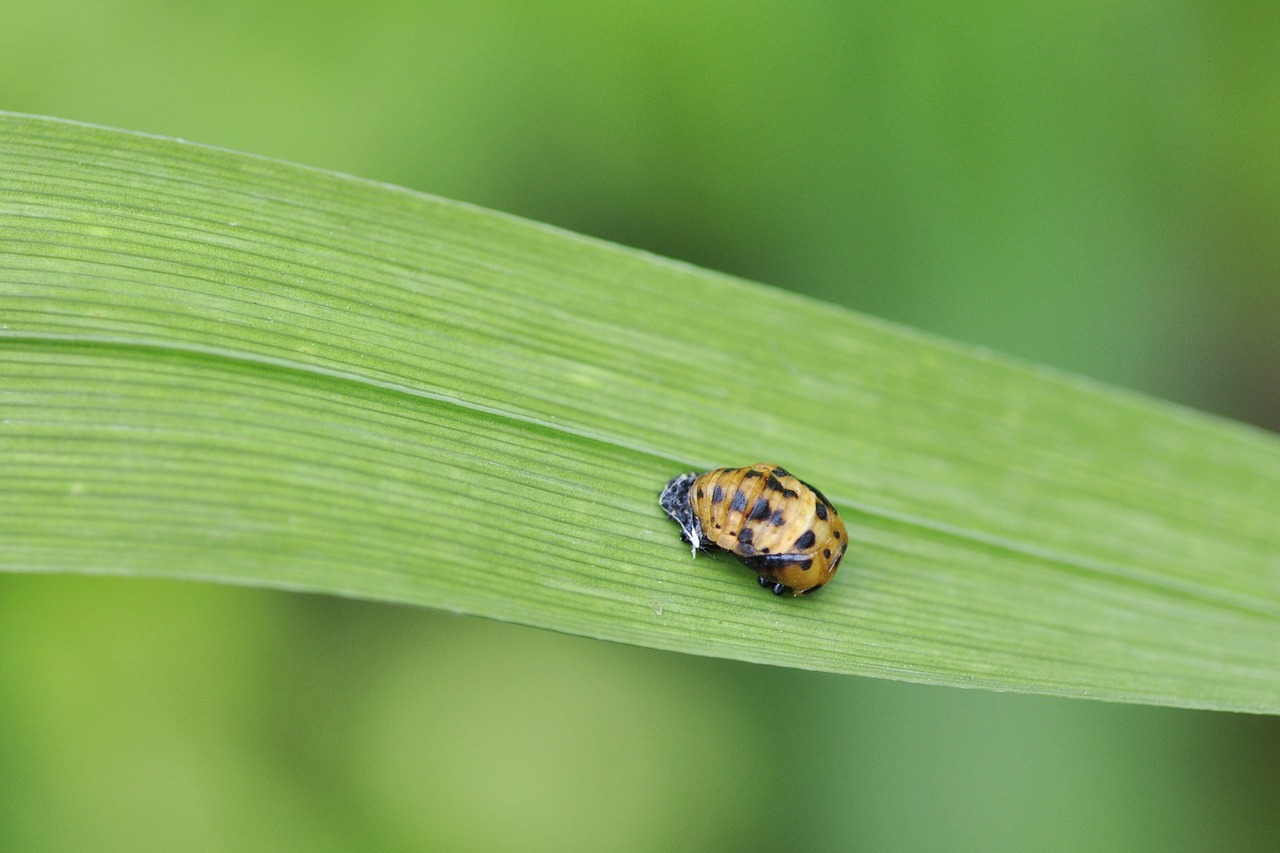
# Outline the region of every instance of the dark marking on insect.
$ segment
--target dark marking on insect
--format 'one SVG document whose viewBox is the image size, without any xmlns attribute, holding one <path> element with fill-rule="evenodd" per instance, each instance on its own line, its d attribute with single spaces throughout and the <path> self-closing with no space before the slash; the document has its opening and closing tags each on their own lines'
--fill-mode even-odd
<svg viewBox="0 0 1280 853">
<path fill-rule="evenodd" d="M 751 469 L 744 473 L 744 478 L 758 478 L 763 476 L 763 472 L 755 469 Z"/>
<path fill-rule="evenodd" d="M 751 568 L 759 570 L 778 571 L 804 562 L 807 558 L 802 554 L 781 553 L 769 554 L 762 553 L 741 561 Z"/>
<path fill-rule="evenodd" d="M 816 538 L 813 530 L 809 529 L 796 540 L 794 547 L 801 550 L 810 548 L 815 544 Z"/>
<path fill-rule="evenodd" d="M 746 509 L 746 495 L 739 489 L 735 494 L 730 505 L 730 512 L 740 512 Z"/>
<path fill-rule="evenodd" d="M 765 576 L 759 576 L 758 581 L 759 585 L 766 589 L 770 590 L 774 594 L 780 596 L 793 591 L 792 588 L 785 585 L 779 582 L 775 582 Z"/>
<path fill-rule="evenodd" d="M 815 515 L 821 520 L 825 521 L 828 517 L 828 513 L 826 504 L 820 501 L 815 504 Z"/>
<path fill-rule="evenodd" d="M 772 514 L 770 521 L 773 526 L 783 526 L 786 522 L 781 510 L 775 510 Z"/>
<path fill-rule="evenodd" d="M 769 516 L 772 510 L 768 500 L 763 497 L 757 499 L 752 508 L 749 518 L 754 521 L 763 519 Z"/>
<path fill-rule="evenodd" d="M 724 494 L 721 487 L 718 483 L 714 488 L 712 496 L 712 503 L 719 503 L 723 500 Z"/>
<path fill-rule="evenodd" d="M 769 488 L 779 492 L 787 499 L 794 499 L 798 497 L 799 493 L 783 485 L 776 475 L 776 473 L 771 473 L 766 480 L 766 483 Z"/>
<path fill-rule="evenodd" d="M 753 542 L 754 532 L 752 528 L 743 528 L 737 535 L 737 542 L 745 544 L 750 544 Z"/>
<path fill-rule="evenodd" d="M 813 492 L 818 499 L 820 503 L 826 504 L 831 507 L 834 512 L 834 507 L 821 491 L 815 488 L 809 484 L 801 480 L 800 483 Z"/>
<path fill-rule="evenodd" d="M 823 556 L 828 559 L 831 557 L 831 553 L 830 549 L 824 549 L 823 552 Z"/>
</svg>

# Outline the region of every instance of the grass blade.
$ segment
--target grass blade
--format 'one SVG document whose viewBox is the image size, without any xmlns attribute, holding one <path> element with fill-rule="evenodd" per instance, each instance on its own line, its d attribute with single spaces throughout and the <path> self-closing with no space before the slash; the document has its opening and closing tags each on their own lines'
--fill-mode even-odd
<svg viewBox="0 0 1280 853">
<path fill-rule="evenodd" d="M 8 114 L 0 118 L 0 569 L 191 577 L 410 602 L 636 644 L 792 666 L 930 682 L 1120 700 L 1277 713 L 1280 704 L 1280 440 L 1267 433 L 915 333 L 825 304 L 498 214 L 360 180 L 186 143 Z M 774 599 L 731 559 L 692 559 L 655 503 L 665 479 L 685 470 L 776 460 L 822 488 L 844 512 L 854 543 L 835 582 L 812 599 Z"/>
</svg>

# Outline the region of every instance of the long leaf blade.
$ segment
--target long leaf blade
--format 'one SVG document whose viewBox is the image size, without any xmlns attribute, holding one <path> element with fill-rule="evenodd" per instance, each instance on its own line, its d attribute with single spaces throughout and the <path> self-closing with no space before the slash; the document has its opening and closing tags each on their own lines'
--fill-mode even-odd
<svg viewBox="0 0 1280 853">
<path fill-rule="evenodd" d="M 471 207 L 368 182 L 183 143 L 41 119 L 4 115 L 0 127 L 0 568 L 16 571 L 72 571 L 175 576 L 286 587 L 417 603 L 620 641 L 813 669 L 1098 698 L 1277 712 L 1280 702 L 1280 440 L 1256 430 L 904 330 L 832 306 Z M 854 544 L 836 581 L 810 600 L 777 599 L 756 589 L 748 572 L 728 559 L 691 558 L 655 504 L 664 480 L 686 469 L 777 460 L 821 487 L 846 514 Z"/>
</svg>

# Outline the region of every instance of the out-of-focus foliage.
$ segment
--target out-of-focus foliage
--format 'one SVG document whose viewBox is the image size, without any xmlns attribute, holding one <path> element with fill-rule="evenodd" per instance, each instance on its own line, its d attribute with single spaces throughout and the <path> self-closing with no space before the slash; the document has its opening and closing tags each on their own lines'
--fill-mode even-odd
<svg viewBox="0 0 1280 853">
<path fill-rule="evenodd" d="M 1267 3 L 1047 6 L 1009 3 L 963 10 L 942 4 L 593 4 L 8 2 L 0 5 L 0 106 L 216 143 L 386 180 L 521 214 L 817 295 L 868 311 L 1261 423 L 1280 425 L 1280 233 L 1279 8 Z M 477 848 L 560 849 L 566 826 L 585 847 L 627 833 L 635 849 L 662 849 L 675 836 L 692 847 L 1107 850 L 1256 849 L 1275 847 L 1280 731 L 1271 720 L 955 692 L 765 670 L 606 646 L 409 611 L 212 587 L 0 577 L 0 846 L 23 850 L 240 848 L 265 838 L 274 849 L 411 849 L 432 842 Z M 648 723 L 618 741 L 552 728 L 555 715 L 604 720 L 631 704 Z M 467 708 L 537 721 L 526 733 L 502 716 L 450 739 Z M 799 707 L 820 716 L 799 738 L 776 728 Z M 512 688 L 503 675 L 523 660 L 545 688 Z M 458 698 L 439 721 L 429 693 Z M 820 714 L 829 703 L 859 710 L 831 721 Z M 728 793 L 685 794 L 708 777 Z M 456 653 L 462 644 L 484 651 L 482 667 Z"/>
</svg>

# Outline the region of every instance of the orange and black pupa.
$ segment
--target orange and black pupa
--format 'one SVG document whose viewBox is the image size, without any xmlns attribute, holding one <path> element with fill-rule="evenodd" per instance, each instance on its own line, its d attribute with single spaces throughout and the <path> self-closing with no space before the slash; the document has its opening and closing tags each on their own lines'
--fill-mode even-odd
<svg viewBox="0 0 1280 853">
<path fill-rule="evenodd" d="M 777 594 L 805 595 L 825 585 L 835 573 L 847 547 L 847 530 L 833 504 L 819 491 L 775 464 L 763 463 L 741 468 L 722 468 L 703 473 L 688 473 L 670 480 L 660 495 L 660 506 L 680 525 L 683 539 L 691 544 L 693 551 L 719 549 L 732 553 L 759 575 L 759 584 Z"/>
</svg>

